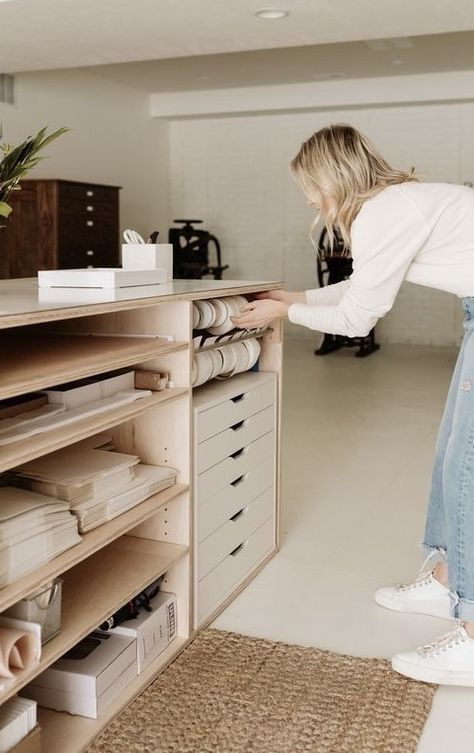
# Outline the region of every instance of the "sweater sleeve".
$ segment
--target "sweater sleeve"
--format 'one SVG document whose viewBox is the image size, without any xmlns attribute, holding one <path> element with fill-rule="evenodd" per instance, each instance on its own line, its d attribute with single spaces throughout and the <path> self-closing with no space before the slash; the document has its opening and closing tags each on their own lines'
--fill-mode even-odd
<svg viewBox="0 0 474 753">
<path fill-rule="evenodd" d="M 305 292 L 306 298 L 306 303 L 309 305 L 324 305 L 338 303 L 340 300 L 344 292 L 349 286 L 349 280 L 345 280 L 338 283 L 315 289 L 308 290 Z"/>
<path fill-rule="evenodd" d="M 320 300 L 314 305 L 295 303 L 290 306 L 288 313 L 290 321 L 321 332 L 355 337 L 366 336 L 380 317 L 384 316 L 392 307 L 396 296 L 411 263 L 426 241 L 431 229 L 417 208 L 399 186 L 391 186 L 365 203 L 353 224 L 351 234 L 353 265 L 353 272 L 338 303 L 331 305 L 320 305 Z"/>
</svg>

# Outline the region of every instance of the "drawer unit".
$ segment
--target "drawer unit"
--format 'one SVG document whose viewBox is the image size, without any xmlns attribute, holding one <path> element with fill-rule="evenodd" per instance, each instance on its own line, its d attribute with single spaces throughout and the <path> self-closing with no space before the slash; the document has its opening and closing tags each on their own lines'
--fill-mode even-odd
<svg viewBox="0 0 474 753">
<path fill-rule="evenodd" d="M 264 374 L 263 379 L 259 379 L 252 388 L 252 380 L 248 379 L 254 374 L 242 374 L 234 377 L 229 381 L 238 383 L 231 387 L 225 383 L 227 396 L 218 403 L 199 412 L 196 419 L 196 441 L 201 442 L 234 425 L 255 413 L 275 403 L 275 397 L 276 385 L 272 375 Z M 222 387 L 214 384 L 198 389 L 198 398 L 201 402 L 207 395 L 212 394 L 211 387 Z"/>
<path fill-rule="evenodd" d="M 277 383 L 275 374 L 252 372 L 238 375 L 224 382 L 207 384 L 194 392 L 194 430 L 195 444 L 194 467 L 194 575 L 196 602 L 194 618 L 197 626 L 223 603 L 258 564 L 276 548 L 276 493 Z"/>
<path fill-rule="evenodd" d="M 274 487 L 271 487 L 247 505 L 243 507 L 201 543 L 198 548 L 198 570 L 197 574 L 198 580 L 202 579 L 254 532 L 261 525 L 267 520 L 273 517 L 274 511 Z"/>
<path fill-rule="evenodd" d="M 201 542 L 245 506 L 274 484 L 275 474 L 275 462 L 273 454 L 222 489 L 215 495 L 207 499 L 199 501 L 199 507 L 196 512 L 197 542 Z"/>
<path fill-rule="evenodd" d="M 196 481 L 197 501 L 206 499 L 238 479 L 245 474 L 258 463 L 263 461 L 270 456 L 274 456 L 275 450 L 275 434 L 271 432 L 256 440 L 233 456 L 227 458 L 203 473 L 198 475 Z"/>
<path fill-rule="evenodd" d="M 256 439 L 274 429 L 275 425 L 275 407 L 272 405 L 267 408 L 245 419 L 214 436 L 198 444 L 196 450 L 196 467 L 198 474 L 204 471 L 245 447 Z"/>
<path fill-rule="evenodd" d="M 205 577 L 199 581 L 197 588 L 196 622 L 200 623 L 216 609 L 275 548 L 275 520 L 271 518 L 256 530 L 249 538 L 245 540 Z"/>
<path fill-rule="evenodd" d="M 6 228 L 1 232 L 0 277 L 24 277 L 35 276 L 38 270 L 110 266 L 119 266 L 119 187 L 63 180 L 22 180 L 22 191 L 14 192 L 12 199 L 14 210 Z"/>
</svg>

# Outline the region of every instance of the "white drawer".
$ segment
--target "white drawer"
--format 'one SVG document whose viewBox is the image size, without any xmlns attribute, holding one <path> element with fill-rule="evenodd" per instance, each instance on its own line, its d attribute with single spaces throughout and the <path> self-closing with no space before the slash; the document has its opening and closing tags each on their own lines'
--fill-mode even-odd
<svg viewBox="0 0 474 753">
<path fill-rule="evenodd" d="M 275 451 L 275 432 L 269 432 L 242 449 L 235 457 L 229 456 L 216 465 L 196 477 L 196 487 L 197 499 L 201 502 L 212 496 L 270 456 L 274 457 Z"/>
<path fill-rule="evenodd" d="M 196 450 L 196 472 L 200 474 L 238 450 L 248 445 L 253 441 L 275 428 L 275 407 L 271 406 L 261 411 L 256 413 L 214 436 L 198 444 Z"/>
<path fill-rule="evenodd" d="M 247 505 L 264 491 L 275 484 L 275 462 L 273 456 L 269 456 L 264 462 L 257 465 L 219 491 L 216 495 L 198 503 L 195 516 L 197 535 L 197 543 L 202 541 L 243 507 Z"/>
<path fill-rule="evenodd" d="M 275 522 L 273 518 L 267 521 L 250 536 L 241 546 L 228 556 L 204 578 L 197 584 L 197 623 L 199 624 L 231 594 L 234 589 L 250 574 L 265 557 L 275 549 Z"/>
<path fill-rule="evenodd" d="M 275 506 L 275 492 L 272 486 L 247 505 L 243 507 L 230 519 L 199 544 L 197 562 L 197 579 L 201 580 L 245 540 L 270 517 L 274 518 Z"/>
<path fill-rule="evenodd" d="M 196 441 L 199 443 L 217 434 L 259 411 L 275 403 L 276 399 L 276 378 L 248 389 L 248 381 L 246 391 L 238 391 L 238 387 L 234 390 L 236 394 L 207 409 L 196 411 Z"/>
</svg>

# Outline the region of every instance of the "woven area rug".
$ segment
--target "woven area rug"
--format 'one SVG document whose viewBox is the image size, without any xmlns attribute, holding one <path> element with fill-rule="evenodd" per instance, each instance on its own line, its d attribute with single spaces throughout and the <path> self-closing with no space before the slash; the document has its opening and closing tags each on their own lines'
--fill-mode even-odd
<svg viewBox="0 0 474 753">
<path fill-rule="evenodd" d="M 413 681 L 395 674 L 386 660 L 354 658 L 316 649 L 283 644 L 208 628 L 111 724 L 89 749 L 89 753 L 414 753 L 431 705 L 436 686 Z"/>
</svg>

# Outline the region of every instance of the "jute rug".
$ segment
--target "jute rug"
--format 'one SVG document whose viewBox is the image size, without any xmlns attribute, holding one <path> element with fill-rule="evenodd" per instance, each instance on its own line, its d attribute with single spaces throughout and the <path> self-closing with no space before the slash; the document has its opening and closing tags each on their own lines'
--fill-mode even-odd
<svg viewBox="0 0 474 753">
<path fill-rule="evenodd" d="M 113 722 L 89 749 L 89 753 L 414 753 L 437 686 L 414 682 L 393 672 L 386 660 L 354 658 L 316 649 L 287 645 L 208 628 Z"/>
</svg>

